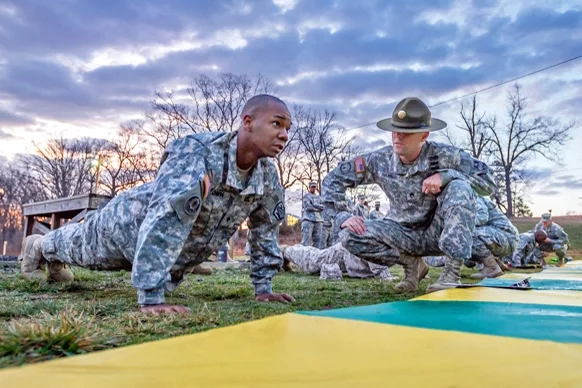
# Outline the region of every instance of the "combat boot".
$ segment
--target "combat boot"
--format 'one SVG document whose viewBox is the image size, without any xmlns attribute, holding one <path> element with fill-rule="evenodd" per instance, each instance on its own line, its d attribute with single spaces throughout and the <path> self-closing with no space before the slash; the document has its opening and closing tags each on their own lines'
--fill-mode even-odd
<svg viewBox="0 0 582 388">
<path fill-rule="evenodd" d="M 503 272 L 499 266 L 494 256 L 490 256 L 480 261 L 484 267 L 477 273 L 472 274 L 470 277 L 474 279 L 478 279 L 493 278 L 503 275 Z"/>
<path fill-rule="evenodd" d="M 211 267 L 203 266 L 201 265 L 203 264 L 199 264 L 195 266 L 194 266 L 191 273 L 192 274 L 202 275 L 209 276 L 213 274 L 213 270 Z"/>
<path fill-rule="evenodd" d="M 444 268 L 440 275 L 438 280 L 427 288 L 426 291 L 428 293 L 452 288 L 456 288 L 456 286 L 461 284 L 460 281 L 460 271 L 463 261 L 447 257 Z"/>
<path fill-rule="evenodd" d="M 45 260 L 42 255 L 41 245 L 43 236 L 41 235 L 30 235 L 23 240 L 21 254 L 19 258 L 22 277 L 28 280 L 35 279 L 46 281 L 47 277 L 45 264 Z"/>
<path fill-rule="evenodd" d="M 74 276 L 72 272 L 67 265 L 61 262 L 48 262 L 47 264 L 49 272 L 49 278 L 56 282 L 70 282 L 74 280 Z"/>
<path fill-rule="evenodd" d="M 280 247 L 283 259 L 283 265 L 281 269 L 282 271 L 289 272 L 293 272 L 292 264 L 290 260 L 289 259 L 285 257 L 285 253 L 286 249 L 290 246 L 286 245 L 281 245 Z"/>
<path fill-rule="evenodd" d="M 428 274 L 429 268 L 422 258 L 405 255 L 401 255 L 398 262 L 404 267 L 405 275 L 404 279 L 394 286 L 397 293 L 404 293 L 413 292 L 417 291 L 419 282 Z"/>
</svg>

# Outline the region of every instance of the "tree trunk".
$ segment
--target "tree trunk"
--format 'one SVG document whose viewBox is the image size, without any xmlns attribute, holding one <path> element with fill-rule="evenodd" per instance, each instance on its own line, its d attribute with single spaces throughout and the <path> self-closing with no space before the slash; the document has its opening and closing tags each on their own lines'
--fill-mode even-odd
<svg viewBox="0 0 582 388">
<path fill-rule="evenodd" d="M 512 217 L 513 215 L 513 201 L 511 188 L 510 169 L 507 165 L 504 169 L 505 175 L 505 188 L 507 204 L 507 209 L 506 216 L 508 217 Z"/>
</svg>

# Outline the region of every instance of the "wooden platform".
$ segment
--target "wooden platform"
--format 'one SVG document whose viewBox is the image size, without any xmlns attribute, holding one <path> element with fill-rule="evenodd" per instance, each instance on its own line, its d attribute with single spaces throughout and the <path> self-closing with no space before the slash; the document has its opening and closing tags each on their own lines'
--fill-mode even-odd
<svg viewBox="0 0 582 388">
<path fill-rule="evenodd" d="M 92 194 L 87 194 L 38 202 L 30 203 L 23 205 L 23 215 L 25 216 L 24 233 L 23 239 L 30 235 L 35 231 L 40 234 L 45 234 L 66 224 L 79 222 L 84 219 L 88 211 L 95 210 L 109 201 L 111 197 L 104 195 Z"/>
</svg>

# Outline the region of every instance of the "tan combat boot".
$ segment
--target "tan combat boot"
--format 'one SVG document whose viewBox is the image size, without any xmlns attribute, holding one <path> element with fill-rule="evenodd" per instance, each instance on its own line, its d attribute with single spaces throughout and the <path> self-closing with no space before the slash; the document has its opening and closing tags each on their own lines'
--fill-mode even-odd
<svg viewBox="0 0 582 388">
<path fill-rule="evenodd" d="M 74 280 L 74 276 L 72 272 L 67 265 L 61 262 L 48 262 L 47 264 L 49 272 L 50 279 L 56 282 L 70 282 Z"/>
<path fill-rule="evenodd" d="M 404 279 L 394 286 L 397 293 L 404 293 L 413 292 L 417 291 L 419 282 L 428 274 L 429 268 L 422 258 L 405 255 L 401 255 L 398 262 L 404 267 L 405 275 Z"/>
<path fill-rule="evenodd" d="M 445 266 L 438 280 L 427 288 L 426 291 L 428 293 L 452 288 L 456 288 L 456 286 L 461 284 L 460 279 L 460 271 L 463 261 L 447 257 L 445 262 Z"/>
<path fill-rule="evenodd" d="M 208 276 L 213 274 L 213 270 L 211 267 L 203 266 L 202 263 L 193 267 L 191 274 L 205 275 Z"/>
<path fill-rule="evenodd" d="M 19 258 L 22 277 L 28 280 L 34 279 L 38 279 L 43 281 L 47 280 L 45 261 L 42 255 L 41 245 L 43 236 L 41 235 L 30 235 L 23 240 L 21 253 Z"/>
<path fill-rule="evenodd" d="M 286 245 L 280 245 L 280 247 L 283 259 L 283 265 L 281 269 L 282 271 L 289 272 L 293 272 L 292 264 L 290 260 L 289 259 L 285 257 L 285 253 L 286 249 L 290 246 Z"/>
<path fill-rule="evenodd" d="M 494 256 L 489 256 L 481 261 L 483 268 L 477 273 L 472 274 L 470 278 L 477 279 L 494 278 L 503 275 L 503 272 L 496 261 Z"/>
</svg>

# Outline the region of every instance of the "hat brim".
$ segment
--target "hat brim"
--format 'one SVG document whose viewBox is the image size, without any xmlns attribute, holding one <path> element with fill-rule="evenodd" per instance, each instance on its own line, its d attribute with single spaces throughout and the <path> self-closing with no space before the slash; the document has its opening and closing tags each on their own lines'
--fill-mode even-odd
<svg viewBox="0 0 582 388">
<path fill-rule="evenodd" d="M 431 125 L 427 127 L 417 128 L 406 128 L 394 126 L 391 118 L 387 118 L 378 122 L 377 125 L 378 128 L 386 131 L 406 133 L 415 133 L 430 132 L 440 130 L 447 126 L 446 122 L 439 119 L 431 118 Z"/>
</svg>

